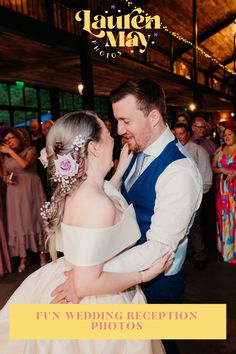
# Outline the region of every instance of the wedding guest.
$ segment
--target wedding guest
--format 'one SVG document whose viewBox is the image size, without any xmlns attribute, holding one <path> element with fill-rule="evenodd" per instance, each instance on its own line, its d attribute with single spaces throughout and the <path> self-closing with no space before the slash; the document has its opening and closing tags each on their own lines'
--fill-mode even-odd
<svg viewBox="0 0 236 354">
<path fill-rule="evenodd" d="M 107 175 L 105 179 L 110 180 L 113 174 L 115 173 L 119 160 L 121 148 L 122 146 L 120 137 L 117 134 L 115 127 L 114 122 L 108 119 L 107 118 L 104 122 L 113 139 L 114 139 L 113 156 L 113 166 Z"/>
<path fill-rule="evenodd" d="M 215 199 L 215 195 L 213 185 L 208 192 L 204 194 L 202 203 L 204 226 L 204 231 L 206 246 L 208 248 L 215 248 L 216 221 Z M 209 155 L 211 162 L 212 162 L 213 157 L 216 150 L 216 144 L 212 140 L 205 137 L 206 133 L 206 122 L 204 118 L 200 116 L 197 116 L 193 119 L 191 128 L 193 133 L 191 140 L 195 143 L 201 146 L 206 150 Z M 211 210 L 211 213 L 208 211 Z"/>
<path fill-rule="evenodd" d="M 46 138 L 50 130 L 54 123 L 52 120 L 47 120 L 43 122 L 42 127 L 42 131 L 44 138 L 44 146 L 40 152 L 38 159 L 40 163 L 38 163 L 37 168 L 38 172 L 42 182 L 47 199 L 49 200 L 51 195 L 51 191 L 49 183 L 47 176 L 47 168 L 48 160 L 47 162 L 46 142 Z"/>
<path fill-rule="evenodd" d="M 190 129 L 187 125 L 182 123 L 177 123 L 174 129 L 174 133 L 176 137 L 179 141 L 184 147 L 196 163 L 198 167 L 202 177 L 203 185 L 203 193 L 206 194 L 210 189 L 212 185 L 212 172 L 210 159 L 209 155 L 205 149 L 199 145 L 194 143 L 190 139 Z M 190 248 L 193 253 L 194 258 L 195 262 L 194 269 L 197 270 L 201 270 L 205 268 L 207 256 L 203 230 L 204 230 L 203 209 L 202 202 L 199 208 L 196 213 L 193 224 L 190 230 L 189 237 Z"/>
<path fill-rule="evenodd" d="M 47 120 L 43 122 L 42 125 L 42 133 L 44 138 L 46 139 L 47 136 L 51 127 L 53 126 L 54 122 L 51 120 Z"/>
<path fill-rule="evenodd" d="M 44 229 L 40 215 L 40 208 L 45 200 L 45 196 L 43 190 L 41 182 L 36 172 L 37 152 L 35 148 L 31 146 L 25 146 L 25 141 L 19 131 L 11 127 L 3 133 L 3 139 L 4 145 L 0 146 L 0 152 L 4 154 L 3 163 L 4 181 L 7 185 L 6 200 L 7 219 L 8 241 L 10 257 L 20 257 L 20 263 L 17 269 L 19 273 L 25 270 L 27 263 L 27 250 L 40 253 L 40 266 L 46 264 L 45 247 L 45 234 Z"/>
<path fill-rule="evenodd" d="M 214 142 L 211 140 L 206 138 L 206 134 L 207 128 L 206 123 L 207 123 L 203 117 L 198 116 L 194 118 L 193 117 L 191 129 L 193 133 L 191 139 L 191 140 L 197 144 L 202 146 L 208 153 L 212 161 L 212 158 L 216 150 L 216 146 Z"/>
<path fill-rule="evenodd" d="M 217 151 L 213 159 L 212 165 L 213 171 L 217 176 L 216 181 L 216 199 L 217 221 L 217 247 L 225 262 L 232 263 L 236 263 L 236 221 L 235 217 L 236 213 L 236 122 L 230 121 L 225 124 L 224 137 L 225 146 L 221 146 Z"/>
<path fill-rule="evenodd" d="M 33 118 L 34 119 L 31 119 L 29 124 L 30 136 L 30 145 L 36 148 L 38 158 L 40 155 L 41 150 L 45 147 L 45 140 L 42 134 L 38 120 Z M 47 191 L 47 181 L 44 169 L 42 165 L 38 159 L 37 162 L 37 172 L 41 180 L 44 190 L 45 195 Z"/>
<path fill-rule="evenodd" d="M 3 276 L 5 272 L 11 272 L 11 264 L 9 255 L 8 250 L 6 235 L 6 219 L 5 212 L 3 204 L 3 195 L 2 168 L 1 170 L 2 162 L 2 156 L 0 156 L 0 276 Z"/>
<path fill-rule="evenodd" d="M 220 121 L 217 125 L 217 133 L 215 138 L 214 141 L 217 147 L 218 148 L 224 145 L 225 145 L 224 138 L 223 139 L 225 127 L 226 121 Z"/>
<path fill-rule="evenodd" d="M 181 114 L 178 114 L 176 118 L 175 125 L 179 123 L 181 123 L 186 124 L 190 129 L 191 124 L 190 123 L 190 119 L 188 115 L 189 114 L 183 113 L 179 113 Z"/>
</svg>

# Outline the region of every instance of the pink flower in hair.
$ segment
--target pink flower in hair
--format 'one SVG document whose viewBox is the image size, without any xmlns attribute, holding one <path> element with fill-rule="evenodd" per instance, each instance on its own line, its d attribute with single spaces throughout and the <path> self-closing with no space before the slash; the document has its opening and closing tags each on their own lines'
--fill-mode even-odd
<svg viewBox="0 0 236 354">
<path fill-rule="evenodd" d="M 56 176 L 61 177 L 71 177 L 75 176 L 78 172 L 79 166 L 77 163 L 70 154 L 66 154 L 61 156 L 59 155 L 58 154 L 58 159 L 54 161 L 56 170 Z"/>
</svg>

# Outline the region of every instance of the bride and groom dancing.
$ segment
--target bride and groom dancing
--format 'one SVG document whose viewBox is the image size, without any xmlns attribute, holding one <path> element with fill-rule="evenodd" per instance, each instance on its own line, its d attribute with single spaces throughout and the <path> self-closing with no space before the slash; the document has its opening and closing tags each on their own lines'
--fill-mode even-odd
<svg viewBox="0 0 236 354">
<path fill-rule="evenodd" d="M 162 89 L 154 82 L 148 79 L 128 80 L 111 94 L 114 115 L 118 123 L 118 133 L 125 136 L 127 143 L 121 154 L 121 160 L 116 173 L 110 183 L 104 183 L 104 176 L 111 169 L 113 141 L 103 123 L 94 113 L 87 111 L 70 113 L 57 120 L 49 133 L 47 140 L 47 149 L 49 160 L 48 168 L 54 185 L 52 201 L 44 206 L 42 215 L 47 225 L 49 247 L 52 259 L 56 260 L 56 250 L 64 251 L 64 257 L 47 265 L 29 276 L 16 291 L 0 313 L 0 346 L 5 354 L 21 353 L 58 354 L 68 353 L 73 354 L 114 354 L 131 353 L 160 354 L 165 352 L 161 341 L 100 341 L 12 341 L 8 339 L 10 303 L 26 303 L 73 302 L 106 304 L 131 303 L 146 303 L 141 288 L 134 285 L 142 284 L 143 290 L 149 303 L 165 303 L 178 302 L 183 286 L 182 266 L 185 256 L 187 244 L 186 236 L 193 215 L 201 201 L 201 178 L 194 163 L 188 158 L 170 131 L 165 120 L 165 99 Z M 173 250 L 176 252 L 173 264 L 171 259 Z M 68 279 L 64 275 L 64 271 L 72 270 L 68 272 Z M 133 156 L 128 153 L 128 149 L 134 152 Z M 123 196 L 117 191 L 121 187 Z"/>
</svg>

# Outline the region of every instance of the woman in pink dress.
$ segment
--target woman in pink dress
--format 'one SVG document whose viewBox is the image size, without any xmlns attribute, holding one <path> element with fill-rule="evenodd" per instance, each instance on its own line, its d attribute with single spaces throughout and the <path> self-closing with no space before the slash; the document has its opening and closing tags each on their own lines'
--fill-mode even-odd
<svg viewBox="0 0 236 354">
<path fill-rule="evenodd" d="M 40 215 L 40 209 L 45 200 L 43 188 L 39 177 L 36 172 L 37 156 L 37 152 L 35 148 L 31 146 L 26 146 L 25 140 L 20 132 L 15 129 L 11 128 L 4 132 L 2 136 L 4 144 L 0 146 L 0 152 L 4 154 L 3 165 L 4 182 L 7 183 L 6 203 L 8 238 L 9 251 L 11 257 L 20 256 L 20 263 L 18 267 L 18 272 L 25 271 L 27 260 L 27 250 L 40 253 L 40 265 L 47 263 L 45 253 L 45 234 L 43 224 Z"/>
<path fill-rule="evenodd" d="M 5 229 L 5 225 L 6 220 L 4 212 L 2 196 L 2 183 L 0 179 L 0 276 L 3 276 L 6 271 L 11 272 L 11 264 L 7 245 Z"/>
</svg>

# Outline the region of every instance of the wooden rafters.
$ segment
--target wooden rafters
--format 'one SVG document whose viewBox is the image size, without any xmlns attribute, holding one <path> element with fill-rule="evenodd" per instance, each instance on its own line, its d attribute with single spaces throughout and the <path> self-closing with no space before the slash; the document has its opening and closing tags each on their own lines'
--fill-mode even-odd
<svg viewBox="0 0 236 354">
<path fill-rule="evenodd" d="M 209 38 L 217 33 L 222 30 L 233 22 L 236 18 L 236 13 L 232 13 L 234 14 L 231 14 L 224 20 L 218 23 L 205 31 L 200 35 L 198 37 L 198 45 Z M 178 60 L 181 56 L 182 55 L 188 51 L 192 47 L 188 44 L 184 44 L 180 49 L 176 50 L 175 54 L 174 55 L 174 60 Z"/>
</svg>

